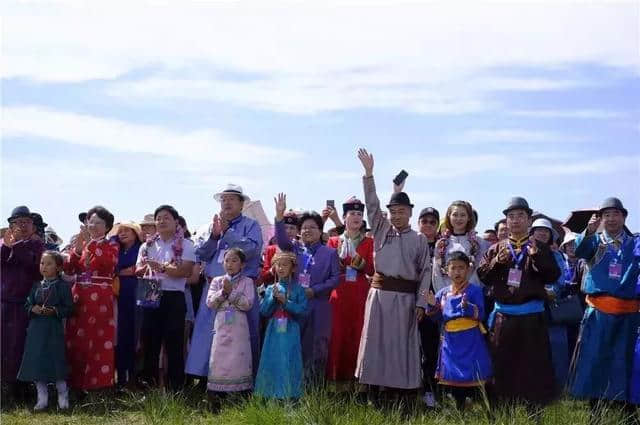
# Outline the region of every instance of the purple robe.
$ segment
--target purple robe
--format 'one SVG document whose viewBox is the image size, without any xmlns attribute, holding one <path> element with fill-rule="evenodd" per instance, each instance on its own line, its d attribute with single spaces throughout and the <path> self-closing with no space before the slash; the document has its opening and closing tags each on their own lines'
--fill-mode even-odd
<svg viewBox="0 0 640 425">
<path fill-rule="evenodd" d="M 307 271 L 310 275 L 310 287 L 314 292 L 314 297 L 308 301 L 307 316 L 300 319 L 303 363 L 306 377 L 311 378 L 316 377 L 323 378 L 325 374 L 331 331 L 331 307 L 329 300 L 331 292 L 339 283 L 340 276 L 338 255 L 334 249 L 323 245 L 319 242 L 308 247 L 297 241 L 291 241 L 287 236 L 283 222 L 276 222 L 276 236 L 279 247 L 284 251 L 293 251 L 298 256 L 298 269 L 296 275 L 303 273 L 306 264 Z"/>
<path fill-rule="evenodd" d="M 0 275 L 1 309 L 0 313 L 1 319 L 1 374 L 3 382 L 15 382 L 22 358 L 26 336 L 26 331 L 30 315 L 25 310 L 24 305 L 34 283 L 42 280 L 39 270 L 40 258 L 45 248 L 41 241 L 29 239 L 17 242 L 12 248 L 2 244 L 0 249 L 1 257 Z"/>
</svg>

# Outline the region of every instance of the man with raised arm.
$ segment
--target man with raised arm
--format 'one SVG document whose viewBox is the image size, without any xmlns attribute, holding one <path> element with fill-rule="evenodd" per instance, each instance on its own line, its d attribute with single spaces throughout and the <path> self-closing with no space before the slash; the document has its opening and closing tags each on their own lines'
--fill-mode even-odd
<svg viewBox="0 0 640 425">
<path fill-rule="evenodd" d="M 431 272 L 430 253 L 426 237 L 411 229 L 409 222 L 413 207 L 407 194 L 400 191 L 393 194 L 387 207 L 389 211 L 388 219 L 384 218 L 376 191 L 373 175 L 374 157 L 364 149 L 360 149 L 357 154 L 365 170 L 363 180 L 366 209 L 374 238 L 375 252 L 374 266 L 375 272 L 366 302 L 365 315 L 357 362 L 356 376 L 362 384 L 369 385 L 371 395 L 380 387 L 385 387 L 383 401 L 392 401 L 397 398 L 403 398 L 406 403 L 415 397 L 415 390 L 421 387 L 421 372 L 420 341 L 418 333 L 418 322 L 424 318 L 425 295 L 430 286 Z"/>
</svg>

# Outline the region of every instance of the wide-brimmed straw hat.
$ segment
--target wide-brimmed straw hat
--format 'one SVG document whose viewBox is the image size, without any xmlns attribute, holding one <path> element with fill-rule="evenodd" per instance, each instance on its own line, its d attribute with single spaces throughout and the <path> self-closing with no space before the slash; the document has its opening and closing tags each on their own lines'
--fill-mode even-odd
<svg viewBox="0 0 640 425">
<path fill-rule="evenodd" d="M 142 235 L 142 231 L 141 226 L 137 223 L 133 221 L 124 221 L 126 222 L 116 223 L 113 228 L 109 233 L 109 236 L 113 236 L 117 235 L 120 227 L 125 227 L 133 230 L 137 237 L 140 242 L 143 242 Z"/>
</svg>

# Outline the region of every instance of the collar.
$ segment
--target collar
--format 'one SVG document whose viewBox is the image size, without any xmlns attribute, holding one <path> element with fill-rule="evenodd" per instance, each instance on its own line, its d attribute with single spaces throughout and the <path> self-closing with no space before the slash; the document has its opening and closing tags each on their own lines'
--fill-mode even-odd
<svg viewBox="0 0 640 425">
<path fill-rule="evenodd" d="M 603 230 L 602 235 L 603 241 L 606 243 L 617 242 L 622 243 L 625 239 L 625 234 L 624 230 L 621 230 L 620 233 L 614 236 L 613 237 L 608 234 L 606 230 Z"/>
<path fill-rule="evenodd" d="M 457 290 L 456 291 L 452 282 L 450 294 L 451 293 L 453 295 L 459 295 L 465 291 L 468 287 L 469 286 L 469 282 L 468 280 Z"/>
<path fill-rule="evenodd" d="M 226 272 L 225 277 L 229 279 L 232 282 L 238 281 L 241 276 L 242 276 L 242 272 L 241 271 L 236 274 L 232 276 L 227 273 Z"/>
<path fill-rule="evenodd" d="M 409 232 L 413 230 L 412 229 L 410 225 L 408 226 L 402 230 L 398 230 L 397 228 L 393 227 L 393 229 L 397 232 L 401 234 L 404 234 Z"/>
<path fill-rule="evenodd" d="M 529 236 L 527 235 L 520 239 L 516 239 L 509 235 L 508 242 L 509 243 L 513 245 L 516 249 L 521 249 L 523 245 L 527 243 L 529 239 Z"/>
<path fill-rule="evenodd" d="M 322 242 L 318 241 L 308 246 L 306 245 L 304 245 L 305 252 L 306 251 L 308 251 L 311 255 L 315 255 L 316 252 L 319 247 L 320 247 L 321 243 Z"/>
<path fill-rule="evenodd" d="M 232 219 L 229 223 L 229 227 L 235 226 L 237 224 L 245 217 L 241 214 L 236 217 L 237 218 Z"/>
</svg>

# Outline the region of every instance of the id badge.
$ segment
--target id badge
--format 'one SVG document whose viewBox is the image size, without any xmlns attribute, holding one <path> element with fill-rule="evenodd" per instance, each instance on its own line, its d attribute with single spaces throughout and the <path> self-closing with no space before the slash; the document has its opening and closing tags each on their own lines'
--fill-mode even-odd
<svg viewBox="0 0 640 425">
<path fill-rule="evenodd" d="M 357 269 L 354 268 L 347 265 L 345 275 L 345 280 L 348 282 L 356 282 L 357 278 Z"/>
<path fill-rule="evenodd" d="M 281 317 L 276 319 L 276 332 L 279 333 L 286 333 L 287 329 L 287 323 L 288 319 L 285 317 Z"/>
<path fill-rule="evenodd" d="M 230 325 L 233 324 L 234 316 L 234 309 L 230 308 L 227 308 L 225 311 L 224 318 L 224 322 L 226 325 Z"/>
<path fill-rule="evenodd" d="M 300 273 L 299 276 L 299 283 L 302 287 L 307 288 L 309 288 L 310 284 L 310 274 L 308 273 Z"/>
<path fill-rule="evenodd" d="M 521 281 L 522 275 L 522 271 L 519 269 L 515 268 L 511 268 L 509 271 L 507 284 L 516 288 L 519 288 Z"/>
<path fill-rule="evenodd" d="M 620 280 L 620 279 L 622 275 L 622 264 L 615 261 L 611 261 L 609 265 L 609 278 L 612 279 L 616 280 Z"/>
<path fill-rule="evenodd" d="M 225 249 L 221 249 L 223 250 L 220 250 L 218 255 L 217 262 L 221 264 L 224 262 L 224 257 L 226 253 L 227 250 Z"/>
</svg>

